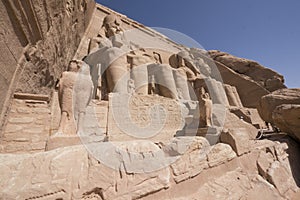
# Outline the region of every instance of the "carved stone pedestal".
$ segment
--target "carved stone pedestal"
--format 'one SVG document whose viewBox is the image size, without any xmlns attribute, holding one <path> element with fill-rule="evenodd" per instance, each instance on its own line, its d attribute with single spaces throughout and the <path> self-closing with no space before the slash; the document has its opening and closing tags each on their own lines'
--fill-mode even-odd
<svg viewBox="0 0 300 200">
<path fill-rule="evenodd" d="M 99 142 L 103 142 L 105 140 L 104 136 L 98 137 L 94 137 L 80 136 L 76 135 L 72 136 L 64 135 L 55 136 L 56 135 L 49 137 L 49 138 L 46 143 L 46 151 L 54 150 L 54 149 L 66 147 L 71 146 L 81 145 L 95 143 Z"/>
<path fill-rule="evenodd" d="M 198 136 L 205 137 L 209 142 L 212 145 L 216 144 L 219 140 L 220 135 L 222 130 L 222 128 L 218 127 L 207 127 L 205 128 L 189 128 L 185 129 L 183 135 L 186 136 Z M 179 134 L 178 135 L 179 137 Z"/>
<path fill-rule="evenodd" d="M 217 127 L 208 127 L 204 128 L 199 128 L 197 131 L 197 136 L 201 136 L 204 137 L 208 140 L 211 145 L 216 144 L 219 140 L 219 139 L 221 132 L 221 128 Z"/>
<path fill-rule="evenodd" d="M 46 147 L 46 151 L 54 150 L 55 149 L 69 146 L 73 146 L 82 144 L 81 141 L 80 137 L 76 135 L 77 136 L 65 136 L 61 135 L 63 136 L 52 136 L 47 140 Z"/>
</svg>

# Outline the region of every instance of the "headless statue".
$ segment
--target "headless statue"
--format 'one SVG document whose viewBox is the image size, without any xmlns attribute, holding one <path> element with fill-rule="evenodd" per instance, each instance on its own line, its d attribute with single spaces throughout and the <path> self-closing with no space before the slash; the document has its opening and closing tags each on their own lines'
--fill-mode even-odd
<svg viewBox="0 0 300 200">
<path fill-rule="evenodd" d="M 211 101 L 209 94 L 205 91 L 206 90 L 202 87 L 200 91 L 199 99 L 199 103 L 200 119 L 200 124 L 199 122 L 200 127 L 207 127 L 212 126 L 212 99 Z"/>
</svg>

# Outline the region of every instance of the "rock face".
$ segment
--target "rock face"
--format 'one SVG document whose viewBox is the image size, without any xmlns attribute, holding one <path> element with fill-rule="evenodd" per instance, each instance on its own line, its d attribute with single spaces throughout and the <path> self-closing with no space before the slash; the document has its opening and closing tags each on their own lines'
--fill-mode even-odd
<svg viewBox="0 0 300 200">
<path fill-rule="evenodd" d="M 300 117 L 299 119 L 300 113 L 300 104 L 296 105 L 297 104 L 283 104 L 279 106 L 273 111 L 273 117 L 274 123 L 279 129 L 283 131 L 291 134 L 291 135 L 299 140 L 300 140 Z"/>
<path fill-rule="evenodd" d="M 215 63 L 219 70 L 222 77 L 224 83 L 234 86 L 235 86 L 242 102 L 243 106 L 251 108 L 256 108 L 261 97 L 265 95 L 269 94 L 269 91 L 267 90 L 262 86 L 253 80 L 238 73 L 221 63 L 217 61 L 215 61 Z M 256 94 L 254 95 L 248 95 L 250 94 Z"/>
<path fill-rule="evenodd" d="M 276 126 L 281 130 L 290 134 L 295 137 L 299 140 L 300 136 L 300 122 L 299 118 L 300 114 L 300 89 L 282 89 L 274 92 L 268 95 L 263 96 L 259 104 L 258 109 L 259 113 L 263 120 L 272 124 Z"/>
<path fill-rule="evenodd" d="M 222 76 L 224 83 L 234 86 L 237 88 L 239 94 L 243 104 L 246 107 L 256 108 L 261 97 L 269 93 L 278 89 L 285 88 L 283 76 L 277 73 L 270 69 L 264 67 L 254 61 L 236 57 L 227 53 L 215 50 L 208 51 L 208 53 L 215 62 Z M 248 95 L 254 93 L 257 95 Z"/>
<path fill-rule="evenodd" d="M 10 97 L 14 91 L 36 94 L 45 94 L 50 95 L 52 90 L 61 74 L 66 68 L 68 63 L 73 57 L 90 20 L 95 4 L 93 0 L 80 0 L 72 1 L 68 0 L 56 1 L 43 1 L 39 0 L 21 1 L 8 0 L 0 2 L 0 54 L 3 55 L 0 63 L 1 67 L 0 72 L 0 87 L 1 91 L 0 98 L 0 113 L 4 107 L 4 113 L 9 104 Z"/>
<path fill-rule="evenodd" d="M 220 62 L 234 71 L 240 74 L 247 76 L 265 88 L 269 91 L 272 92 L 278 89 L 287 88 L 284 84 L 284 80 L 283 76 L 270 69 L 264 67 L 258 63 L 254 61 L 242 58 L 239 58 L 224 52 L 214 50 L 210 51 L 209 50 L 209 55 L 216 61 Z"/>
</svg>

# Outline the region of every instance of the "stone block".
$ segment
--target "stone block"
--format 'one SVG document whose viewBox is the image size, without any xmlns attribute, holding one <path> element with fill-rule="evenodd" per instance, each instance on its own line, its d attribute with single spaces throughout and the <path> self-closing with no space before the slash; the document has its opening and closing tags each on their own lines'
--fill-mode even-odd
<svg viewBox="0 0 300 200">
<path fill-rule="evenodd" d="M 55 135 L 48 138 L 46 145 L 46 151 L 54 150 L 55 149 L 64 147 L 71 146 L 81 145 L 82 143 L 80 137 L 76 136 L 78 135 L 72 136 L 55 136 Z"/>
<path fill-rule="evenodd" d="M 205 138 L 201 137 L 183 137 L 179 138 L 175 138 L 173 142 L 175 142 L 177 148 L 171 148 L 174 150 L 172 151 L 175 156 L 178 151 L 177 155 L 180 155 L 176 161 L 170 166 L 173 172 L 173 176 L 176 183 L 178 183 L 191 178 L 201 173 L 204 169 L 208 168 L 207 155 L 210 149 L 209 143 Z M 182 147 L 183 144 L 183 149 L 179 150 L 178 147 Z"/>
<path fill-rule="evenodd" d="M 32 117 L 25 117 L 19 118 L 15 117 L 15 118 L 12 117 L 8 119 L 8 123 L 9 122 L 12 124 L 29 124 L 33 122 L 34 120 L 34 118 Z"/>
<path fill-rule="evenodd" d="M 208 163 L 210 167 L 212 167 L 220 165 L 229 161 L 237 157 L 236 153 L 234 152 L 230 146 L 226 144 L 219 143 L 213 146 L 212 147 L 207 156 L 208 158 Z"/>
<path fill-rule="evenodd" d="M 239 156 L 250 151 L 250 140 L 247 129 L 246 129 L 240 128 L 242 129 L 232 129 L 225 131 L 222 132 L 220 137 L 220 141 L 224 143 L 229 144 L 232 148 Z"/>
</svg>

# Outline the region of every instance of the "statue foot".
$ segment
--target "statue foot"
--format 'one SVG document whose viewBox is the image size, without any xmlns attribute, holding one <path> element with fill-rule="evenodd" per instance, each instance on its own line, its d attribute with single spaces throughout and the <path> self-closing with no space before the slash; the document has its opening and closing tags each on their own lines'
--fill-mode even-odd
<svg viewBox="0 0 300 200">
<path fill-rule="evenodd" d="M 82 130 L 79 130 L 75 133 L 79 136 L 84 134 L 84 131 Z"/>
<path fill-rule="evenodd" d="M 60 130 L 59 129 L 56 133 L 51 136 L 52 137 L 59 137 L 64 135 L 62 131 Z"/>
</svg>

